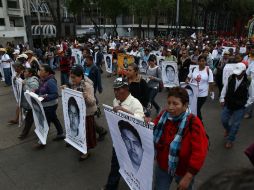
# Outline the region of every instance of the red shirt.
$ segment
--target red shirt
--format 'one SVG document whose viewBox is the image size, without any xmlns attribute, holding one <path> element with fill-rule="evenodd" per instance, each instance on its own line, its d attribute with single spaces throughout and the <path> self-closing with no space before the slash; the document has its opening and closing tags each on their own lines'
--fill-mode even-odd
<svg viewBox="0 0 254 190">
<path fill-rule="evenodd" d="M 208 139 L 203 125 L 199 118 L 191 114 L 187 119 L 187 125 L 183 133 L 183 137 L 181 142 L 181 146 L 178 154 L 179 160 L 178 165 L 176 171 L 176 176 L 185 176 L 186 172 L 190 172 L 191 174 L 196 175 L 201 168 L 204 163 L 207 154 L 208 148 Z M 173 122 L 169 119 L 165 124 L 164 130 L 161 137 L 159 141 L 155 146 L 156 152 L 157 152 L 156 156 L 157 162 L 160 168 L 166 171 L 168 170 L 168 165 L 169 145 L 174 139 L 175 135 L 177 134 L 179 122 Z M 155 126 L 156 126 L 161 116 L 164 111 L 154 120 Z M 192 122 L 191 129 L 190 131 L 189 122 L 192 116 Z"/>
<path fill-rule="evenodd" d="M 60 58 L 60 71 L 63 73 L 70 73 L 70 70 L 74 62 L 73 59 L 75 58 L 71 57 L 68 57 L 64 56 Z"/>
</svg>

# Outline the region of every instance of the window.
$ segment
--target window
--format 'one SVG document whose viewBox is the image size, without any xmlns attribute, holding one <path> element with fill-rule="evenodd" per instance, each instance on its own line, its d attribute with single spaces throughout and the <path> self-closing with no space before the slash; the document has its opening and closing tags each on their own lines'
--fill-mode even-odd
<svg viewBox="0 0 254 190">
<path fill-rule="evenodd" d="M 0 26 L 5 26 L 5 22 L 4 18 L 0 18 Z"/>
<path fill-rule="evenodd" d="M 19 7 L 19 5 L 18 0 L 7 0 L 7 7 L 9 8 L 13 8 L 18 9 Z"/>
<path fill-rule="evenodd" d="M 22 17 L 9 17 L 10 22 L 10 26 L 13 27 L 23 27 L 24 25 Z"/>
<path fill-rule="evenodd" d="M 2 0 L 0 0 L 0 7 L 2 7 Z"/>
</svg>

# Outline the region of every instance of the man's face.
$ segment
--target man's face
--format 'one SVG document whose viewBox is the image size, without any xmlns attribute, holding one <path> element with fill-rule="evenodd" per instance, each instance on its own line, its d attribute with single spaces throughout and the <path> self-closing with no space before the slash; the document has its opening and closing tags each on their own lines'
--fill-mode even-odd
<svg viewBox="0 0 254 190">
<path fill-rule="evenodd" d="M 77 130 L 79 126 L 79 114 L 77 109 L 74 105 L 70 105 L 68 111 L 69 118 L 70 122 L 70 127 L 72 131 L 77 131 Z"/>
<path fill-rule="evenodd" d="M 125 100 L 125 97 L 126 89 L 121 87 L 122 88 L 115 88 L 114 90 L 115 98 L 120 101 L 121 101 L 121 102 Z"/>
<path fill-rule="evenodd" d="M 131 160 L 135 165 L 140 166 L 142 160 L 143 152 L 142 146 L 137 137 L 130 131 L 124 128 L 121 134 L 122 137 L 128 152 L 128 154 Z"/>
<path fill-rule="evenodd" d="M 175 73 L 173 69 L 174 68 L 168 67 L 166 70 L 166 75 L 168 79 L 170 82 L 174 82 L 175 77 Z"/>
</svg>

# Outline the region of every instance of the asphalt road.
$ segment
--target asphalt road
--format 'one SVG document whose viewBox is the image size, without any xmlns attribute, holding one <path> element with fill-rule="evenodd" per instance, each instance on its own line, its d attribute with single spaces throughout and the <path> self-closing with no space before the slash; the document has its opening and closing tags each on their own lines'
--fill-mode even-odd
<svg viewBox="0 0 254 190">
<path fill-rule="evenodd" d="M 21 141 L 17 138 L 22 129 L 15 125 L 11 126 L 7 124 L 8 120 L 14 117 L 16 104 L 11 87 L 3 87 L 4 85 L 1 81 L 0 86 L 0 190 L 59 190 L 68 190 L 72 189 L 79 190 L 99 190 L 105 183 L 109 172 L 112 147 L 112 141 L 108 134 L 103 142 L 99 142 L 96 148 L 92 150 L 92 156 L 87 160 L 82 162 L 78 162 L 79 152 L 72 148 L 66 148 L 64 142 L 54 142 L 52 140 L 56 133 L 54 126 L 50 128 L 47 147 L 42 150 L 34 150 L 32 147 L 37 138 L 32 130 L 27 140 Z M 254 133 L 253 118 L 248 120 L 244 120 L 242 124 L 235 143 L 232 149 L 226 150 L 224 146 L 223 129 L 220 122 L 220 114 L 221 108 L 217 100 L 215 101 L 208 99 L 203 108 L 203 114 L 205 126 L 211 142 L 209 153 L 204 166 L 200 172 L 196 177 L 195 187 L 197 187 L 203 182 L 211 176 L 221 171 L 239 168 L 248 168 L 252 167 L 249 161 L 243 153 L 243 150 L 254 141 L 253 135 Z M 104 92 L 98 96 L 101 103 L 111 105 L 114 97 L 113 93 L 112 84 L 113 78 L 107 78 L 105 72 L 102 76 Z M 167 93 L 164 91 L 158 95 L 156 99 L 162 107 L 166 105 L 166 101 Z M 96 118 L 99 124 L 108 129 L 104 115 L 100 118 Z M 58 115 L 63 125 L 62 107 L 60 102 L 58 110 Z M 118 190 L 128 190 L 127 186 L 122 179 Z M 59 79 L 59 72 L 57 76 Z"/>
</svg>

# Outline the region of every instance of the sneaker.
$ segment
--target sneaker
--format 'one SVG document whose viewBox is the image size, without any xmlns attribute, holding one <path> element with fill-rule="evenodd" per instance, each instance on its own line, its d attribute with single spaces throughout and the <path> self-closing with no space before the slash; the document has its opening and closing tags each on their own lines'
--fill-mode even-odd
<svg viewBox="0 0 254 190">
<path fill-rule="evenodd" d="M 57 141 L 64 140 L 65 139 L 65 135 L 63 134 L 58 134 L 54 139 L 53 137 L 53 141 Z"/>
<path fill-rule="evenodd" d="M 108 133 L 106 129 L 103 133 L 99 134 L 99 136 L 97 140 L 99 141 L 103 141 L 105 138 L 105 137 L 107 134 Z"/>
</svg>

